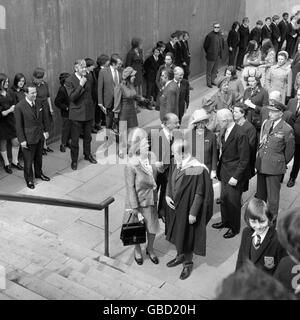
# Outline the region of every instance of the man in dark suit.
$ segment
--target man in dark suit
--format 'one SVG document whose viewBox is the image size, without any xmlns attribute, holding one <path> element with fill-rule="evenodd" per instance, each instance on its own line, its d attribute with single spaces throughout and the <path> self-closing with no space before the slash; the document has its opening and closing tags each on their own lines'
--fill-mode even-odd
<svg viewBox="0 0 300 320">
<path fill-rule="evenodd" d="M 173 32 L 170 37 L 170 41 L 166 44 L 165 53 L 171 52 L 173 54 L 174 58 L 174 63 L 178 60 L 177 53 L 177 47 L 176 45 L 178 41 L 178 36 L 176 32 Z"/>
<path fill-rule="evenodd" d="M 262 32 L 261 37 L 262 41 L 265 39 L 270 39 L 270 41 L 272 36 L 271 23 L 271 18 L 269 17 L 268 16 L 265 20 L 265 24 L 262 29 Z"/>
<path fill-rule="evenodd" d="M 71 167 L 73 170 L 77 170 L 77 166 L 79 150 L 79 138 L 82 131 L 83 133 L 83 145 L 84 159 L 94 164 L 98 163 L 91 154 L 91 139 L 92 141 L 91 132 L 95 113 L 94 109 L 95 107 L 92 98 L 92 83 L 87 74 L 86 63 L 84 59 L 78 59 L 74 65 L 75 72 L 65 81 L 65 85 L 70 101 L 69 114 L 69 118 L 72 122 L 71 127 Z"/>
<path fill-rule="evenodd" d="M 122 63 L 121 57 L 117 54 L 112 54 L 109 67 L 101 69 L 99 73 L 98 82 L 98 104 L 106 116 L 106 128 L 111 129 L 113 124 L 114 112 L 113 114 L 114 98 L 114 87 L 121 82 L 121 72 L 119 71 L 119 67 Z"/>
<path fill-rule="evenodd" d="M 236 56 L 239 44 L 239 34 L 238 30 L 240 25 L 239 22 L 235 21 L 232 26 L 231 30 L 229 31 L 227 39 L 228 49 L 229 60 L 228 63 L 229 66 L 235 66 L 236 62 Z"/>
<path fill-rule="evenodd" d="M 260 46 L 262 41 L 261 36 L 263 24 L 264 23 L 260 20 L 259 19 L 256 23 L 256 27 L 253 28 L 250 33 L 250 40 L 255 40 L 258 44 Z"/>
<path fill-rule="evenodd" d="M 190 52 L 188 40 L 189 40 L 189 34 L 187 31 L 183 31 L 182 49 L 183 55 L 183 66 L 182 66 L 184 70 L 184 79 L 188 80 L 188 77 L 190 73 L 191 54 Z"/>
<path fill-rule="evenodd" d="M 188 80 L 184 79 L 184 72 L 183 68 L 179 67 L 175 67 L 174 70 L 174 83 L 175 81 L 179 88 L 178 113 L 178 115 L 180 123 L 181 123 L 182 118 L 189 105 L 189 94 L 190 90 L 189 89 L 189 84 Z"/>
<path fill-rule="evenodd" d="M 281 39 L 279 45 L 279 50 L 281 50 L 283 44 L 286 39 L 286 36 L 288 32 L 288 23 L 289 14 L 285 12 L 282 16 L 283 18 L 278 25 L 278 26 L 280 33 L 280 37 Z"/>
<path fill-rule="evenodd" d="M 272 18 L 272 22 L 270 26 L 272 32 L 271 37 L 272 42 L 276 53 L 278 52 L 279 44 L 281 41 L 280 31 L 278 25 L 279 21 L 279 17 L 278 15 L 274 15 Z"/>
<path fill-rule="evenodd" d="M 244 19 L 243 17 L 242 23 L 238 31 L 239 33 L 240 42 L 239 43 L 239 51 L 237 57 L 237 63 L 236 61 L 237 70 L 241 70 L 243 64 L 244 56 L 245 56 L 249 41 L 250 34 L 249 27 L 249 20 L 246 16 Z"/>
<path fill-rule="evenodd" d="M 277 101 L 273 106 L 269 106 L 269 120 L 265 121 L 261 128 L 260 141 L 256 160 L 257 178 L 257 186 L 256 197 L 260 199 L 268 202 L 269 208 L 275 220 L 277 218 L 279 206 L 281 180 L 282 176 L 286 171 L 286 167 L 292 158 L 294 153 L 295 142 L 294 137 L 293 130 L 282 118 L 285 106 Z"/>
<path fill-rule="evenodd" d="M 287 184 L 288 187 L 293 187 L 295 184 L 296 179 L 298 175 L 300 167 L 300 89 L 298 89 L 297 92 L 297 96 L 289 101 L 288 106 L 287 104 L 288 112 L 289 110 L 292 114 L 292 126 L 294 130 L 295 140 L 295 148 L 293 166 L 290 174 L 290 178 Z"/>
<path fill-rule="evenodd" d="M 213 30 L 205 38 L 203 47 L 206 53 L 207 66 L 206 73 L 206 80 L 208 88 L 212 88 L 212 85 L 216 85 L 215 81 L 217 77 L 218 69 L 219 62 L 222 57 L 222 51 L 224 48 L 224 40 L 220 32 L 220 23 L 213 23 Z"/>
<path fill-rule="evenodd" d="M 98 80 L 98 105 L 104 113 L 106 117 L 106 140 L 102 147 L 106 150 L 105 152 L 107 153 L 107 149 L 110 144 L 112 144 L 113 140 L 112 132 L 111 131 L 113 127 L 114 115 L 113 109 L 114 105 L 114 90 L 115 86 L 119 84 L 122 78 L 120 69 L 122 65 L 122 60 L 118 54 L 112 54 L 109 66 L 100 70 Z"/>
<path fill-rule="evenodd" d="M 169 69 L 167 70 L 162 71 L 161 80 L 162 78 L 162 83 L 165 83 L 162 90 L 162 93 L 159 99 L 160 111 L 160 117 L 161 121 L 162 121 L 166 113 L 175 113 L 178 117 L 179 113 L 179 106 L 178 108 L 179 100 L 179 88 L 176 82 L 174 82 L 174 71 L 171 69 Z"/>
<path fill-rule="evenodd" d="M 234 123 L 233 116 L 230 110 L 226 109 L 222 109 L 217 112 L 217 120 L 223 133 L 221 137 L 222 148 L 217 170 L 217 176 L 221 183 L 221 222 L 213 224 L 212 227 L 218 229 L 227 227 L 228 231 L 222 236 L 225 238 L 232 238 L 240 232 L 241 206 L 241 199 L 242 193 L 245 187 L 245 183 L 249 180 L 250 174 L 249 159 L 250 153 L 248 137 L 242 128 L 238 125 Z"/>
<path fill-rule="evenodd" d="M 176 46 L 176 52 L 175 61 L 175 65 L 178 66 L 182 67 L 184 62 L 184 51 L 183 53 L 184 48 L 182 43 L 183 39 L 183 32 L 178 30 L 179 31 L 176 31 L 177 36 L 178 40 L 175 46 Z"/>
<path fill-rule="evenodd" d="M 145 75 L 147 85 L 146 96 L 149 100 L 150 99 L 152 98 L 155 102 L 157 96 L 158 90 L 157 86 L 156 85 L 156 77 L 159 67 L 160 67 L 159 56 L 160 50 L 156 47 L 152 49 L 152 55 L 148 57 L 145 61 L 144 65 Z"/>
<path fill-rule="evenodd" d="M 180 127 L 179 120 L 177 115 L 172 113 L 167 113 L 163 118 L 160 130 L 157 128 L 152 129 L 149 135 L 149 143 L 151 147 L 151 151 L 155 154 L 157 161 L 162 162 L 164 166 L 164 172 L 158 173 L 157 180 L 157 190 L 160 190 L 160 193 L 158 205 L 158 214 L 160 218 L 162 218 L 165 223 L 165 231 L 167 232 L 168 223 L 167 210 L 167 205 L 165 200 L 166 188 L 168 180 L 169 169 L 173 162 L 173 155 L 171 149 L 171 147 L 174 141 L 180 133 L 179 128 Z"/>
<path fill-rule="evenodd" d="M 18 103 L 15 108 L 16 130 L 18 139 L 22 148 L 24 160 L 24 177 L 28 188 L 34 189 L 34 181 L 32 165 L 34 165 L 34 173 L 36 178 L 39 178 L 44 181 L 48 181 L 51 179 L 42 173 L 42 154 L 44 142 L 49 136 L 49 128 L 50 128 L 48 116 L 46 110 L 39 105 L 35 104 L 37 93 L 35 86 L 29 84 L 24 88 L 25 98 Z"/>
</svg>

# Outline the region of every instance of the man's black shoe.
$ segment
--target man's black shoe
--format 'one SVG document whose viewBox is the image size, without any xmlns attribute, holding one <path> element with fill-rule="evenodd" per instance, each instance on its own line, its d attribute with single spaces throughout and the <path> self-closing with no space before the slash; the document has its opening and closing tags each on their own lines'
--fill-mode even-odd
<svg viewBox="0 0 300 320">
<path fill-rule="evenodd" d="M 50 178 L 46 176 L 43 174 L 40 175 L 35 177 L 38 178 L 44 181 L 50 181 Z"/>
<path fill-rule="evenodd" d="M 45 148 L 46 152 L 54 152 L 54 150 L 53 150 L 47 146 L 46 150 Z"/>
<path fill-rule="evenodd" d="M 212 224 L 212 228 L 217 229 L 221 229 L 229 226 L 227 226 L 227 225 L 222 222 L 218 222 L 220 223 L 216 223 Z"/>
<path fill-rule="evenodd" d="M 13 172 L 10 165 L 6 165 L 5 167 L 4 165 L 4 169 L 8 174 L 12 174 Z"/>
<path fill-rule="evenodd" d="M 292 187 L 295 185 L 295 179 L 290 178 L 287 184 L 287 187 L 291 188 Z"/>
<path fill-rule="evenodd" d="M 72 162 L 71 165 L 72 170 L 77 170 L 77 162 Z"/>
<path fill-rule="evenodd" d="M 97 164 L 97 160 L 91 155 L 87 156 L 85 156 L 84 159 L 94 164 Z"/>
<path fill-rule="evenodd" d="M 33 189 L 35 188 L 34 183 L 31 181 L 29 181 L 26 183 L 28 188 Z"/>
<path fill-rule="evenodd" d="M 214 86 L 216 86 L 218 85 L 214 82 L 212 82 L 213 87 Z"/>
<path fill-rule="evenodd" d="M 62 153 L 66 152 L 66 146 L 62 144 L 60 146 L 60 150 Z"/>
<path fill-rule="evenodd" d="M 168 268 L 169 267 L 174 267 L 178 265 L 183 263 L 184 260 L 181 258 L 182 259 L 178 259 L 177 257 L 173 259 L 166 264 Z"/>
<path fill-rule="evenodd" d="M 212 88 L 212 85 L 211 84 L 207 84 L 207 87 Z"/>
<path fill-rule="evenodd" d="M 180 276 L 180 279 L 183 280 L 187 279 L 190 275 L 193 269 L 193 262 L 189 263 L 187 263 L 185 264 Z"/>
<path fill-rule="evenodd" d="M 11 165 L 12 167 L 17 169 L 21 171 L 22 170 L 24 169 L 22 165 L 18 162 L 17 164 L 11 163 Z"/>
<path fill-rule="evenodd" d="M 226 239 L 227 239 L 235 237 L 237 234 L 238 233 L 233 232 L 233 230 L 232 229 L 228 229 L 228 231 L 222 236 Z"/>
</svg>

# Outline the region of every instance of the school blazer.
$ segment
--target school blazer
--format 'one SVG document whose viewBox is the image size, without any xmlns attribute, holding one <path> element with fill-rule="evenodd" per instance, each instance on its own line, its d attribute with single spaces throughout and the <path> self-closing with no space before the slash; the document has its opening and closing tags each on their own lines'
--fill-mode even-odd
<svg viewBox="0 0 300 320">
<path fill-rule="evenodd" d="M 281 245 L 278 240 L 276 231 L 274 227 L 270 227 L 261 245 L 255 252 L 256 252 L 254 257 L 250 257 L 252 243 L 252 239 L 253 229 L 247 226 L 243 231 L 237 260 L 236 269 L 237 270 L 248 260 L 252 261 L 255 266 L 271 275 L 274 273 L 281 259 L 287 255 L 286 251 Z"/>
<path fill-rule="evenodd" d="M 140 207 L 152 206 L 157 203 L 156 179 L 157 175 L 157 170 L 155 166 L 152 166 L 153 174 L 151 174 L 146 170 L 143 167 L 136 159 L 135 163 L 130 163 L 125 166 L 125 180 L 126 190 L 125 205 L 125 209 L 136 209 Z"/>
</svg>

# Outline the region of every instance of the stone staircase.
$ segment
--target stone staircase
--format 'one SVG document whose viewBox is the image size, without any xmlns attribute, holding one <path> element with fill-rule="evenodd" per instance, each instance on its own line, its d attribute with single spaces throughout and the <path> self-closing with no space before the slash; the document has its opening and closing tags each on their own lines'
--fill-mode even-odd
<svg viewBox="0 0 300 320">
<path fill-rule="evenodd" d="M 202 298 L 197 294 L 181 288 L 180 289 L 171 284 L 143 272 L 142 268 L 131 266 L 117 260 L 100 255 L 95 251 L 64 241 L 53 235 L 31 225 L 13 226 L 4 221 L 0 221 L 0 265 L 6 268 L 6 289 L 0 291 L 0 300 L 14 299 L 23 300 L 89 300 L 122 299 L 143 300 L 160 300 L 197 299 Z"/>
</svg>

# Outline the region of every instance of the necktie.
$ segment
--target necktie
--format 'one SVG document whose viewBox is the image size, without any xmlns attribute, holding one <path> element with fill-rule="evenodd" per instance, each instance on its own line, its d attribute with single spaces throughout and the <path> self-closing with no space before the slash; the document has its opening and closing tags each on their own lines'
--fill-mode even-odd
<svg viewBox="0 0 300 320">
<path fill-rule="evenodd" d="M 255 249 L 258 249 L 260 247 L 261 243 L 261 236 L 259 235 L 257 235 L 253 237 L 252 242 Z"/>
<path fill-rule="evenodd" d="M 117 71 L 118 70 L 114 69 L 114 82 L 116 86 L 118 83 L 118 78 Z"/>
<path fill-rule="evenodd" d="M 269 136 L 271 134 L 274 128 L 274 121 L 273 121 L 268 134 Z"/>
<path fill-rule="evenodd" d="M 255 247 L 258 248 L 259 248 L 259 247 L 261 244 L 261 236 L 260 235 L 256 235 L 256 240 Z"/>
<path fill-rule="evenodd" d="M 299 100 L 297 105 L 296 112 L 296 117 L 298 117 L 300 113 L 300 102 Z"/>
<path fill-rule="evenodd" d="M 176 171 L 177 169 L 176 173 L 176 177 L 177 179 L 180 174 L 181 170 L 181 165 L 179 166 L 177 166 Z"/>
</svg>

